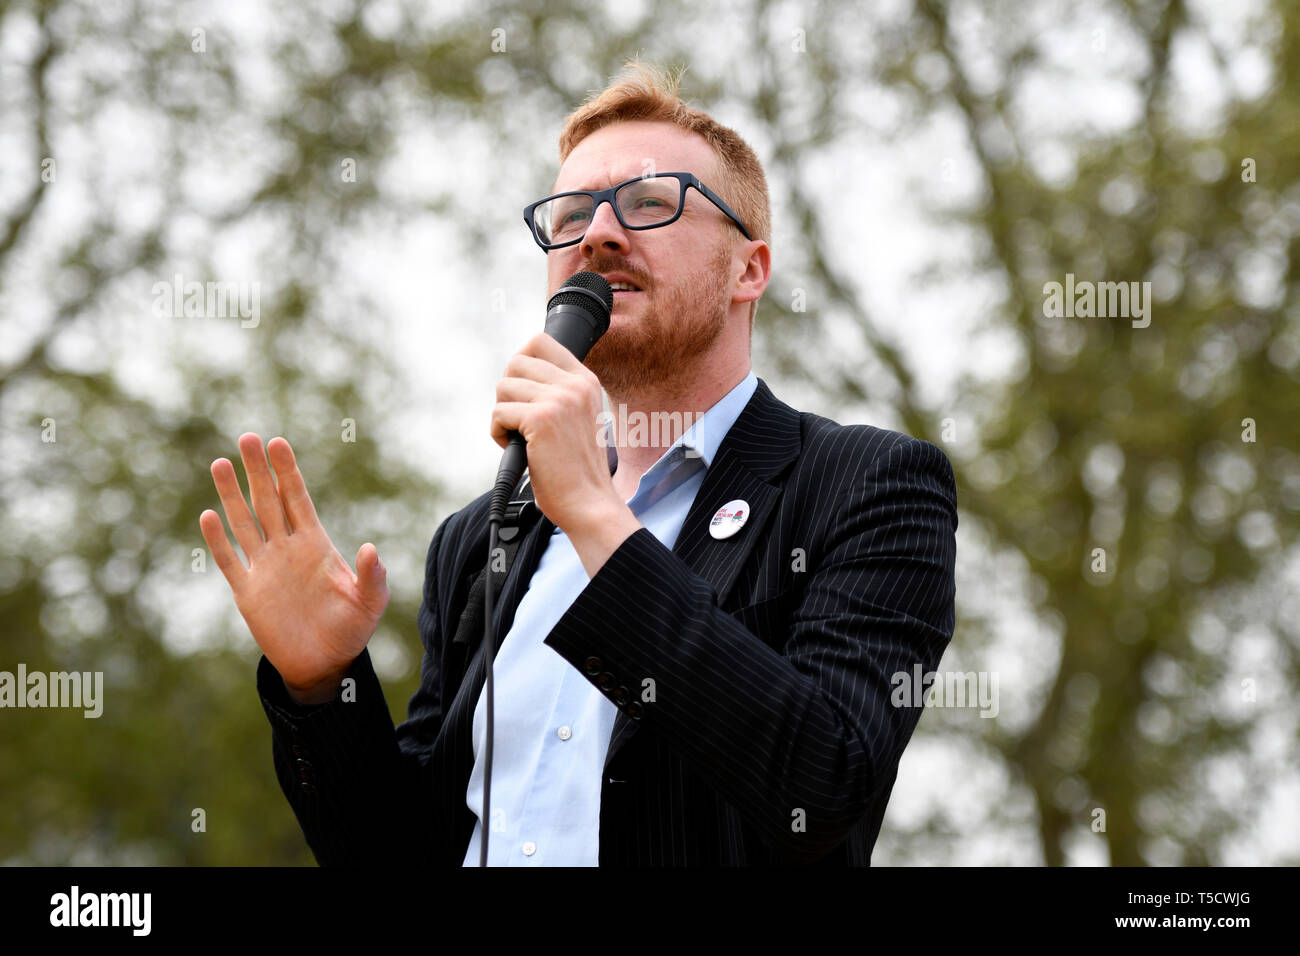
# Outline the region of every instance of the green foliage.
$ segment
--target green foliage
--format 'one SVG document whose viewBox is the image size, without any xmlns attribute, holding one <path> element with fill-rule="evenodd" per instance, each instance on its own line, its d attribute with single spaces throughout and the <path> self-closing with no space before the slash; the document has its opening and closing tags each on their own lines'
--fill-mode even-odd
<svg viewBox="0 0 1300 956">
<path fill-rule="evenodd" d="M 936 714 L 923 719 L 917 740 L 954 740 L 1004 769 L 1005 794 L 983 819 L 1036 833 L 1043 862 L 1066 863 L 1069 846 L 1094 839 L 1113 864 L 1224 862 L 1233 838 L 1249 830 L 1269 783 L 1295 771 L 1254 744 L 1266 722 L 1294 741 L 1298 619 L 1281 583 L 1300 514 L 1296 237 L 1300 230 L 1300 45 L 1293 5 L 1266 6 L 1243 41 L 1265 49 L 1276 81 L 1258 96 L 1229 98 L 1207 131 L 1178 110 L 1171 53 L 1179 40 L 1207 40 L 1221 64 L 1235 50 L 1183 3 L 1095 3 L 1061 25 L 1079 51 L 1104 23 L 1112 72 L 1140 102 L 1135 123 L 1063 135 L 1071 174 L 1048 177 L 1033 160 L 1041 133 L 1032 112 L 1053 109 L 1032 86 L 1062 61 L 1020 4 L 951 5 L 921 0 L 912 16 L 892 19 L 846 2 L 743 4 L 727 17 L 671 1 L 640 14 L 598 4 L 546 1 L 441 13 L 429 4 L 279 4 L 268 22 L 242 30 L 210 4 L 13 3 L 0 12 L 0 30 L 29 54 L 7 68 L 0 223 L 0 483 L 0 669 L 105 671 L 105 713 L 93 721 L 74 711 L 0 711 L 0 782 L 10 810 L 0 818 L 0 861 L 21 863 L 308 864 L 312 860 L 271 769 L 269 731 L 252 682 L 258 654 L 211 559 L 195 571 L 199 512 L 218 505 L 207 468 L 244 430 L 290 438 L 324 523 L 346 558 L 371 539 L 391 566 L 406 564 L 376 640 L 406 649 L 406 671 L 385 684 L 396 721 L 417 681 L 416 617 L 424 548 L 439 519 L 464 502 L 400 456 L 392 419 L 406 404 L 391 344 L 395 323 L 358 288 L 349 240 L 423 221 L 454 224 L 464 259 L 481 263 L 518 211 L 454 183 L 407 188 L 393 162 L 412 127 L 432 130 L 449 149 L 484 146 L 522 194 L 543 195 L 555 172 L 554 142 L 565 114 L 632 56 L 689 67 L 684 94 L 740 130 L 766 160 L 779 236 L 774 279 L 758 313 L 755 365 L 761 375 L 816 390 L 824 414 L 882 412 L 877 421 L 944 445 L 958 473 L 965 580 L 1011 587 L 1055 656 L 1044 680 L 1002 689 L 1035 705 L 1021 723 Z M 1019 353 L 1010 376 L 991 381 L 970 373 L 941 401 L 923 399 L 923 375 L 866 299 L 833 236 L 844 211 L 822 201 L 807 170 L 843 155 L 863 127 L 895 137 L 939 119 L 956 120 L 979 184 L 971 198 L 933 210 L 975 252 L 920 265 L 1003 290 L 980 317 Z M 261 323 L 153 315 L 155 282 L 240 274 L 231 253 L 254 260 L 262 276 Z M 1152 323 L 1046 317 L 1043 286 L 1070 273 L 1089 280 L 1152 280 Z M 1003 636 L 999 617 L 962 592 L 951 660 L 975 670 Z M 939 859 L 971 832 L 936 814 L 921 827 L 882 834 L 885 857 Z M 98 145 L 138 136 L 137 165 L 97 161 Z M 807 312 L 787 305 L 793 287 L 807 290 Z M 1093 548 L 1106 549 L 1107 573 L 1091 571 Z M 40 179 L 45 157 L 58 161 L 56 182 Z M 1089 830 L 1095 808 L 1106 809 L 1106 832 Z M 695 36 L 728 38 L 706 56 Z M 1260 697 L 1243 701 L 1241 679 L 1255 679 Z M 356 421 L 357 441 L 340 441 L 343 419 Z M 190 829 L 193 809 L 206 811 L 206 832 Z M 1255 421 L 1257 441 L 1242 441 L 1243 419 Z M 1265 649 L 1242 657 L 1243 634 Z"/>
</svg>

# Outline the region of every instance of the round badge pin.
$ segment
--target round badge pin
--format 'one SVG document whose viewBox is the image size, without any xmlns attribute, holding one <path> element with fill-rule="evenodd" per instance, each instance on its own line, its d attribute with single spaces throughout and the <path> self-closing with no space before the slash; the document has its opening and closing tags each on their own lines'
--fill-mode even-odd
<svg viewBox="0 0 1300 956">
<path fill-rule="evenodd" d="M 716 539 L 723 539 L 731 537 L 744 525 L 748 518 L 750 509 L 747 502 L 741 499 L 736 499 L 727 503 L 717 510 L 710 523 L 709 530 L 712 537 Z"/>
</svg>

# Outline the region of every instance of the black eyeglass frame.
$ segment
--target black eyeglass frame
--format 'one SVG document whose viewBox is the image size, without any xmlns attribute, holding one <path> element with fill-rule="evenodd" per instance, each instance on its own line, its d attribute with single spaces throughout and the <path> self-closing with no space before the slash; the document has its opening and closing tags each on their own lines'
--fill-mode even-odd
<svg viewBox="0 0 1300 956">
<path fill-rule="evenodd" d="M 534 222 L 534 211 L 545 203 L 567 196 L 585 195 L 593 198 L 592 214 L 593 219 L 601 203 L 608 201 L 623 228 L 638 231 L 664 227 L 678 220 L 685 206 L 687 188 L 693 187 L 729 217 L 747 239 L 752 241 L 752 236 L 739 218 L 723 199 L 701 182 L 694 174 L 687 172 L 671 172 L 631 178 L 604 190 L 574 190 L 551 195 L 526 206 L 523 213 L 524 220 L 536 243 L 545 251 L 567 247 L 585 240 L 585 230 L 579 238 L 559 243 L 545 244 L 540 237 Z M 636 182 L 655 178 L 676 178 L 680 184 L 679 200 L 676 212 L 672 217 L 661 222 L 637 226 L 626 223 L 613 196 L 623 187 Z"/>
</svg>

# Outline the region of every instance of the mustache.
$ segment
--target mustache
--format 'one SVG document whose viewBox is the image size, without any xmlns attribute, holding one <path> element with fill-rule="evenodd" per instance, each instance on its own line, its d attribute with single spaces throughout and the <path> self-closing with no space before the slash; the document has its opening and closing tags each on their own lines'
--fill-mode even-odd
<svg viewBox="0 0 1300 956">
<path fill-rule="evenodd" d="M 625 263 L 613 260 L 603 260 L 597 259 L 589 262 L 584 266 L 584 270 L 599 273 L 622 273 L 630 277 L 643 291 L 649 288 L 650 282 L 640 271 L 629 266 Z"/>
</svg>

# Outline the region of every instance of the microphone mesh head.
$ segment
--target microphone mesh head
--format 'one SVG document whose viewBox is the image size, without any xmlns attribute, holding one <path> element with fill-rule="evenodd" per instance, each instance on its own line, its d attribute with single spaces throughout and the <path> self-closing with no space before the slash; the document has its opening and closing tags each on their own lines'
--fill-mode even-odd
<svg viewBox="0 0 1300 956">
<path fill-rule="evenodd" d="M 613 291 L 608 281 L 598 274 L 590 271 L 584 271 L 575 274 L 566 280 L 548 303 L 548 309 L 556 305 L 586 305 L 590 308 L 596 304 L 591 297 L 580 292 L 568 292 L 569 289 L 579 289 L 595 295 L 604 305 L 604 318 L 608 318 L 613 306 Z"/>
</svg>

